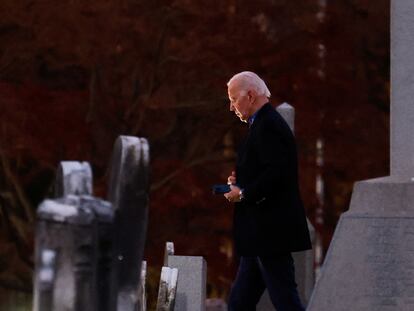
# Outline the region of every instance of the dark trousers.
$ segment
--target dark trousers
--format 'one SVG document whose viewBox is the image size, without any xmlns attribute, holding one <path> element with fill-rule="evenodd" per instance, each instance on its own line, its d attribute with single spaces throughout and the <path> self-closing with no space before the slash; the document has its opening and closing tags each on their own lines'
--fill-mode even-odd
<svg viewBox="0 0 414 311">
<path fill-rule="evenodd" d="M 297 290 L 297 285 L 295 281 L 294 262 L 290 253 L 288 254 L 266 257 L 261 256 L 257 257 L 241 257 L 238 272 L 230 293 L 228 308 L 229 311 L 247 311 L 256 310 L 256 306 L 260 299 L 265 289 L 267 288 L 271 300 L 277 311 L 303 311 L 305 310 L 301 303 Z"/>
</svg>

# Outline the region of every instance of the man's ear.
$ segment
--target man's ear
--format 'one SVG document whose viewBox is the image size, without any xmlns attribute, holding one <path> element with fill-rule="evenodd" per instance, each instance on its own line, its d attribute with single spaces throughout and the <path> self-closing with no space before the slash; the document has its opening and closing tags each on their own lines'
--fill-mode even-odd
<svg viewBox="0 0 414 311">
<path fill-rule="evenodd" d="M 250 103 L 251 102 L 252 104 L 254 96 L 254 95 L 253 91 L 249 90 L 247 93 L 247 95 Z"/>
</svg>

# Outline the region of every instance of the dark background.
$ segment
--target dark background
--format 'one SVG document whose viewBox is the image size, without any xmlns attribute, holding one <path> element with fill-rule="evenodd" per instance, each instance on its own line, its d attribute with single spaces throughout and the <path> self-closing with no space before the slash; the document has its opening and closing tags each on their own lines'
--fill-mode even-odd
<svg viewBox="0 0 414 311">
<path fill-rule="evenodd" d="M 148 137 L 151 145 L 151 169 L 150 218 L 145 258 L 148 262 L 150 295 L 156 295 L 165 241 L 174 241 L 177 255 L 204 255 L 208 263 L 208 296 L 225 298 L 234 275 L 235 265 L 230 232 L 232 210 L 222 197 L 212 197 L 210 189 L 211 184 L 225 182 L 233 167 L 235 148 L 247 129 L 228 109 L 226 83 L 233 74 L 245 70 L 255 71 L 268 83 L 274 106 L 286 101 L 296 108 L 296 134 L 299 153 L 301 190 L 309 218 L 315 226 L 325 253 L 340 214 L 348 209 L 353 182 L 389 174 L 389 0 L 347 0 L 257 0 L 196 0 L 44 1 L 2 0 L 0 4 L 0 288 L 30 292 L 32 287 L 34 218 L 37 205 L 46 197 L 52 195 L 55 170 L 60 160 L 88 160 L 93 167 L 95 196 L 106 197 L 106 185 L 112 145 L 119 134 Z M 323 140 L 323 166 L 316 163 L 316 142 Z M 314 191 L 317 174 L 325 181 L 323 198 Z"/>
</svg>

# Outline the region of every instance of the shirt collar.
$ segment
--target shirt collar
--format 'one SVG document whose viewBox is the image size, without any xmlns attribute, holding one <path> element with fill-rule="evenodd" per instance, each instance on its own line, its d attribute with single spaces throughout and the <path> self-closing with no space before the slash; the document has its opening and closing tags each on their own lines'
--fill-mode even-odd
<svg viewBox="0 0 414 311">
<path fill-rule="evenodd" d="M 265 104 L 260 108 L 251 116 L 248 119 L 248 123 L 250 128 L 252 126 L 256 118 L 260 112 L 261 111 L 265 109 L 265 107 L 270 106 L 270 102 L 268 102 Z"/>
<path fill-rule="evenodd" d="M 260 109 L 256 111 L 253 115 L 248 118 L 248 121 L 250 127 L 253 123 Z"/>
</svg>

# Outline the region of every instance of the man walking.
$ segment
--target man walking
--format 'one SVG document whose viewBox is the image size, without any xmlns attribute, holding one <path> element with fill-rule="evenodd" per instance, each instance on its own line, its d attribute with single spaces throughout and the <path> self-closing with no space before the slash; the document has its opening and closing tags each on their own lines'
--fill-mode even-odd
<svg viewBox="0 0 414 311">
<path fill-rule="evenodd" d="M 304 310 L 299 298 L 295 282 L 294 265 L 291 252 L 306 250 L 312 248 L 304 210 L 300 196 L 298 181 L 297 155 L 294 137 L 288 125 L 269 102 L 270 93 L 264 81 L 255 73 L 246 71 L 237 74 L 231 78 L 227 85 L 231 111 L 244 122 L 249 123 L 249 134 L 238 152 L 236 170 L 227 178 L 232 190 L 224 195 L 228 201 L 235 203 L 233 226 L 233 232 L 236 251 L 240 258 L 238 273 L 232 287 L 229 299 L 229 311 L 256 310 L 256 306 L 263 292 L 267 288 L 272 302 L 278 311 L 291 311 Z"/>
</svg>

